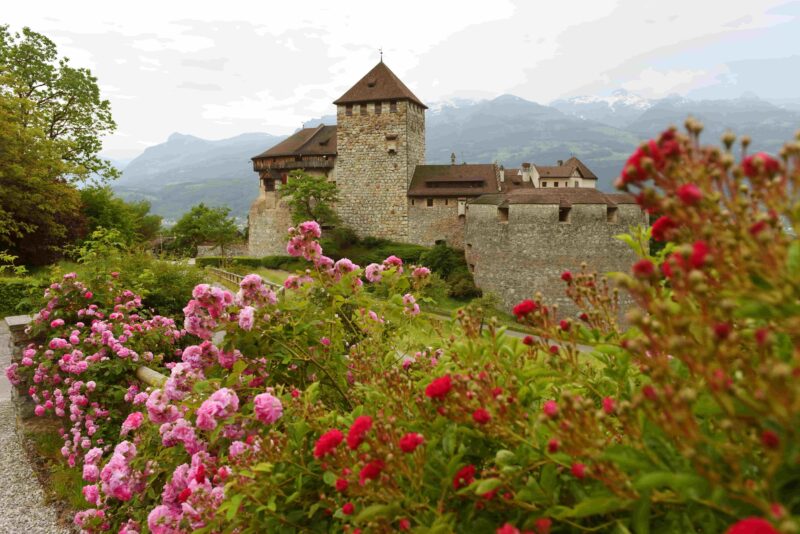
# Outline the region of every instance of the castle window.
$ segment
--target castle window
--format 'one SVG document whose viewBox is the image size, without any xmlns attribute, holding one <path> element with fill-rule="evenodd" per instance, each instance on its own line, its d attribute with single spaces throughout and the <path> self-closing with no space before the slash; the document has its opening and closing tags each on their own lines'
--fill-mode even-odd
<svg viewBox="0 0 800 534">
<path fill-rule="evenodd" d="M 555 188 L 559 187 L 559 182 L 557 181 L 555 182 L 554 183 L 554 187 L 557 187 Z"/>
<path fill-rule="evenodd" d="M 395 101 L 391 101 L 389 105 L 390 107 L 390 112 L 392 113 L 396 113 L 397 111 L 397 102 Z"/>
<path fill-rule="evenodd" d="M 411 201 L 411 205 L 414 206 L 415 204 L 415 199 L 412 198 Z"/>
<path fill-rule="evenodd" d="M 579 182 L 577 181 L 574 182 L 574 187 L 579 187 Z"/>
<path fill-rule="evenodd" d="M 374 104 L 375 114 L 378 115 L 382 113 L 382 104 L 381 102 L 377 102 Z"/>
<path fill-rule="evenodd" d="M 509 208 L 507 207 L 498 207 L 498 218 L 501 223 L 507 223 L 509 219 Z"/>
<path fill-rule="evenodd" d="M 428 198 L 427 197 L 426 202 L 427 207 L 431 207 L 434 205 L 433 202 L 433 198 Z"/>
<path fill-rule="evenodd" d="M 607 206 L 607 222 L 610 223 L 617 223 L 618 219 L 618 208 L 616 207 Z"/>
<path fill-rule="evenodd" d="M 395 154 L 397 151 L 397 135 L 392 134 L 388 134 L 385 136 L 387 143 L 388 154 Z"/>
<path fill-rule="evenodd" d="M 470 273 L 474 273 L 475 271 L 475 265 L 473 264 L 468 264 L 468 266 Z"/>
<path fill-rule="evenodd" d="M 547 187 L 547 183 L 546 181 L 541 183 L 542 187 Z"/>
<path fill-rule="evenodd" d="M 352 104 L 347 104 L 346 107 L 346 114 L 347 116 L 351 116 L 353 111 L 353 107 Z"/>
<path fill-rule="evenodd" d="M 446 207 L 448 204 L 448 200 L 446 197 L 444 203 Z"/>
<path fill-rule="evenodd" d="M 275 181 L 272 179 L 266 179 L 265 182 L 265 190 L 268 191 L 275 191 Z"/>
<path fill-rule="evenodd" d="M 559 222 L 562 222 L 566 223 L 570 222 L 570 216 L 571 208 L 566 207 L 562 207 L 560 208 L 559 209 Z"/>
<path fill-rule="evenodd" d="M 366 103 L 362 103 L 361 105 L 360 103 L 360 114 L 363 115 L 367 115 L 367 105 Z"/>
</svg>

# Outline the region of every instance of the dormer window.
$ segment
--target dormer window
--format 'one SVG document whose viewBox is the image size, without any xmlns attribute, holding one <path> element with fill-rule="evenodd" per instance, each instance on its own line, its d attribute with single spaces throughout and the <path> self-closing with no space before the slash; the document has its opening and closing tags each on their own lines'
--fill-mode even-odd
<svg viewBox="0 0 800 534">
<path fill-rule="evenodd" d="M 372 80 L 368 80 L 367 85 L 368 87 L 373 88 L 376 86 L 376 79 L 370 79 Z"/>
</svg>

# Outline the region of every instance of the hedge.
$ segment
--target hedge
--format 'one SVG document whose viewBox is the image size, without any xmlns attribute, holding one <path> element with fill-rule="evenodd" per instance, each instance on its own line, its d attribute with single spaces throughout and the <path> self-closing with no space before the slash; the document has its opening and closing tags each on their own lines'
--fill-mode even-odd
<svg viewBox="0 0 800 534">
<path fill-rule="evenodd" d="M 307 262 L 301 258 L 297 258 L 289 256 L 274 255 L 276 256 L 266 256 L 261 258 L 244 256 L 231 257 L 211 256 L 196 259 L 196 265 L 201 268 L 212 267 L 225 268 L 226 266 L 231 267 L 262 268 L 292 271 L 307 268 Z"/>
<path fill-rule="evenodd" d="M 3 277 L 0 280 L 0 318 L 13 315 L 17 315 L 31 312 L 34 307 L 31 297 L 32 291 L 43 288 L 41 281 L 31 278 Z"/>
</svg>

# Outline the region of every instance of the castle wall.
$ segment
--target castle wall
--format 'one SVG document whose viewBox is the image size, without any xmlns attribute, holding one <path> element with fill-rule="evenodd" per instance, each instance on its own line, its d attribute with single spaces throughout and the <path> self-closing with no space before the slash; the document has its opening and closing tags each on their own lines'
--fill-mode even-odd
<svg viewBox="0 0 800 534">
<path fill-rule="evenodd" d="M 571 301 L 564 296 L 564 284 L 559 277 L 564 270 L 579 271 L 581 263 L 585 261 L 590 269 L 601 274 L 616 271 L 628 271 L 637 258 L 631 250 L 613 236 L 630 231 L 629 227 L 647 223 L 644 214 L 637 205 L 619 205 L 615 222 L 609 222 L 605 205 L 575 205 L 570 209 L 569 222 L 559 222 L 559 205 L 513 204 L 508 207 L 508 220 L 503 222 L 497 206 L 489 204 L 470 204 L 468 208 L 465 235 L 467 261 L 473 271 L 476 284 L 485 291 L 493 293 L 500 297 L 504 308 L 509 309 L 522 300 L 540 291 L 548 302 L 557 303 L 563 315 L 575 314 L 578 310 Z"/>
<path fill-rule="evenodd" d="M 409 236 L 407 190 L 416 165 L 424 162 L 425 139 L 424 109 L 417 105 L 406 101 L 396 102 L 397 112 L 390 112 L 390 102 L 384 100 L 381 113 L 376 115 L 374 102 L 367 105 L 367 115 L 362 115 L 358 104 L 352 106 L 352 115 L 347 115 L 347 105 L 337 105 L 337 144 L 336 179 L 339 195 L 337 210 L 344 224 L 352 228 L 361 236 L 374 236 L 408 242 Z"/>
<path fill-rule="evenodd" d="M 432 198 L 433 206 L 427 206 L 427 198 L 408 198 L 409 242 L 426 246 L 434 246 L 437 241 L 444 240 L 450 247 L 464 249 L 464 238 L 465 216 L 458 216 L 458 198 Z"/>
<path fill-rule="evenodd" d="M 249 256 L 261 257 L 269 255 L 286 255 L 287 230 L 292 224 L 289 208 L 276 191 L 266 191 L 262 182 L 259 196 L 251 206 L 249 214 L 248 250 Z"/>
</svg>

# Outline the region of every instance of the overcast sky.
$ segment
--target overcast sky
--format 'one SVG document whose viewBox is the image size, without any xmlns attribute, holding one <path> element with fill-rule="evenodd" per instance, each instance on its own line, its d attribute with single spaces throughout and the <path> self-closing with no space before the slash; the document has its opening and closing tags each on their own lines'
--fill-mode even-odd
<svg viewBox="0 0 800 534">
<path fill-rule="evenodd" d="M 386 63 L 426 104 L 458 97 L 488 98 L 508 92 L 543 104 L 568 95 L 607 95 L 620 87 L 650 99 L 674 93 L 696 98 L 733 98 L 749 91 L 767 99 L 800 99 L 800 2 L 761 0 L 606 0 L 374 1 L 206 1 L 140 0 L 136 2 L 50 1 L 25 0 L 4 3 L 0 21 L 16 30 L 25 25 L 50 37 L 75 65 L 89 67 L 97 77 L 120 128 L 105 143 L 105 153 L 111 157 L 132 157 L 176 131 L 214 140 L 257 130 L 281 135 L 295 130 L 303 121 L 335 112 L 331 103 L 378 61 L 378 48 L 382 46 Z"/>
</svg>

